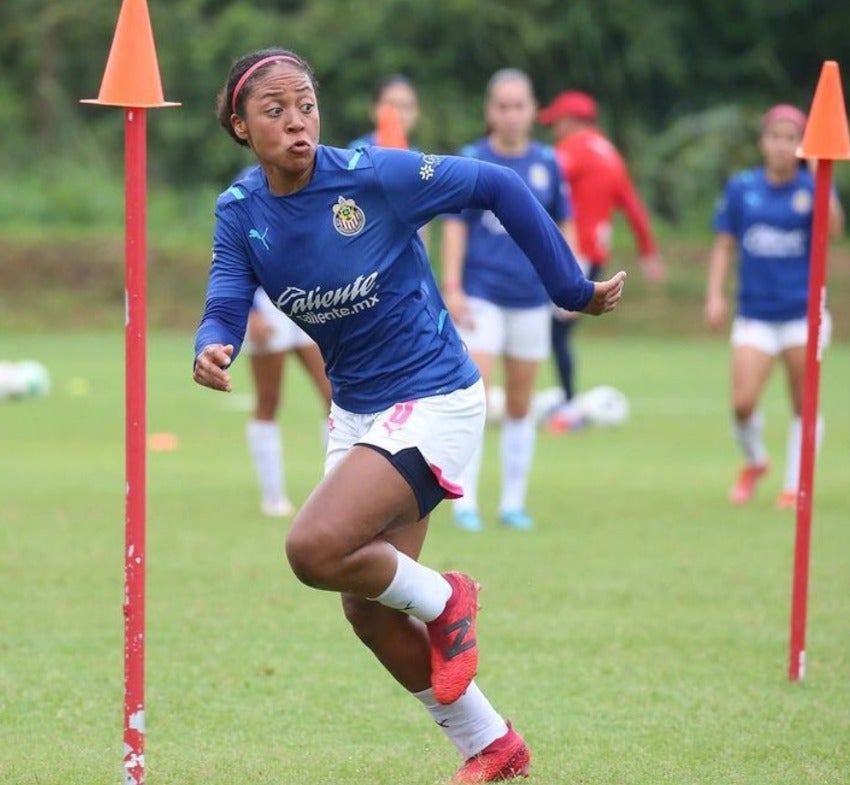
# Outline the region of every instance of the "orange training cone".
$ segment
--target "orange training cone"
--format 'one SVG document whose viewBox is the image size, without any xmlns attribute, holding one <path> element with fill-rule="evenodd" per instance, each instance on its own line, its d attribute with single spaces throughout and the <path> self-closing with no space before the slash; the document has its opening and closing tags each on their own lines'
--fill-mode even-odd
<svg viewBox="0 0 850 785">
<path fill-rule="evenodd" d="M 395 108 L 388 104 L 383 104 L 377 109 L 376 142 L 377 146 L 407 149 L 408 143 L 397 112 Z"/>
<path fill-rule="evenodd" d="M 148 108 L 180 105 L 164 101 L 152 29 L 146 0 L 123 0 L 98 99 L 90 99 L 82 102 L 125 107 Z"/>
<path fill-rule="evenodd" d="M 846 160 L 850 158 L 850 135 L 838 64 L 834 61 L 826 61 L 823 65 L 811 107 L 802 143 L 798 152 L 799 157 L 811 159 Z"/>
</svg>

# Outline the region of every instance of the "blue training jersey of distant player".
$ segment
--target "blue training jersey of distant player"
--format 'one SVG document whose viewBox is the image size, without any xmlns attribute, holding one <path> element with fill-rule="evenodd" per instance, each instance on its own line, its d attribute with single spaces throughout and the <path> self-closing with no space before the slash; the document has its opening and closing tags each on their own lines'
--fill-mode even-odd
<svg viewBox="0 0 850 785">
<path fill-rule="evenodd" d="M 463 273 L 463 289 L 468 294 L 508 308 L 529 308 L 547 304 L 551 300 L 531 263 L 491 211 L 465 210 L 461 216 L 467 225 L 468 233 Z M 556 224 L 571 216 L 571 208 L 565 183 L 555 157 L 554 148 L 532 141 L 524 155 L 511 157 L 502 156 L 493 150 L 489 140 L 485 138 L 462 148 L 461 155 L 511 168 L 520 176 Z"/>
<path fill-rule="evenodd" d="M 736 240 L 739 257 L 738 314 L 743 317 L 772 322 L 787 321 L 806 317 L 807 310 L 814 182 L 808 170 L 801 167 L 793 179 L 780 185 L 773 184 L 767 178 L 764 168 L 760 167 L 739 173 L 730 179 L 716 209 L 713 225 L 715 232 L 731 234 Z"/>
<path fill-rule="evenodd" d="M 287 196 L 272 195 L 261 167 L 251 170 L 219 197 L 206 308 L 196 339 L 196 354 L 209 343 L 233 344 L 238 354 L 254 289 L 261 284 L 273 302 L 320 345 L 335 402 L 344 409 L 363 413 L 380 411 L 396 403 L 467 387 L 480 378 L 449 318 L 416 230 L 439 214 L 458 211 L 467 205 L 492 205 L 537 264 L 552 296 L 566 307 L 584 309 L 593 293 L 593 285 L 582 278 L 577 263 L 550 220 L 509 172 L 455 156 L 441 157 L 373 147 L 349 151 L 318 145 L 312 180 L 303 189 Z"/>
</svg>

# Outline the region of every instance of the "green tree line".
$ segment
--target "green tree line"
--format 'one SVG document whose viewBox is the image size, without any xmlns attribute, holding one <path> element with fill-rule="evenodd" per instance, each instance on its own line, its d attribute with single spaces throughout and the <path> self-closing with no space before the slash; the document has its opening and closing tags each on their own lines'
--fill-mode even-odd
<svg viewBox="0 0 850 785">
<path fill-rule="evenodd" d="M 603 126 L 630 158 L 655 210 L 674 219 L 715 190 L 730 170 L 753 160 L 758 116 L 770 104 L 786 100 L 807 109 L 823 60 L 833 58 L 850 68 L 850 3 L 833 0 L 682 0 L 523 0 L 370 0 L 148 0 L 166 99 L 182 102 L 182 108 L 153 112 L 149 124 L 151 174 L 157 181 L 177 187 L 223 183 L 246 161 L 244 152 L 226 139 L 213 114 L 215 98 L 233 59 L 253 49 L 279 44 L 296 50 L 312 61 L 321 87 L 323 142 L 342 145 L 367 130 L 369 94 L 378 77 L 395 71 L 409 75 L 419 87 L 423 115 L 415 143 L 424 149 L 448 152 L 482 133 L 483 86 L 492 72 L 508 65 L 529 71 L 541 103 L 565 88 L 587 89 L 601 101 Z M 117 0 L 4 0 L 0 5 L 0 165 L 11 175 L 36 168 L 48 172 L 70 161 L 85 169 L 120 166 L 122 151 L 121 112 L 78 105 L 79 99 L 97 96 L 120 5 Z"/>
</svg>

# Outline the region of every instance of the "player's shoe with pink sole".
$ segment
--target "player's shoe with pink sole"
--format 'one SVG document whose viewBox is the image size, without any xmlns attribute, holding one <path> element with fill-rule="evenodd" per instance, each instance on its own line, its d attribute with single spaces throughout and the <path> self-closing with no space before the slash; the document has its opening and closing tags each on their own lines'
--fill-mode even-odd
<svg viewBox="0 0 850 785">
<path fill-rule="evenodd" d="M 476 616 L 479 608 L 478 601 L 479 584 L 467 575 L 457 572 L 448 572 L 443 575 L 452 587 L 452 593 L 441 615 L 427 624 L 431 654 L 431 685 L 435 699 L 442 704 L 453 704 L 466 690 L 477 672 L 478 660 L 478 651 L 476 635 Z"/>
<path fill-rule="evenodd" d="M 454 775 L 451 782 L 457 785 L 503 781 L 515 778 L 528 776 L 530 765 L 530 751 L 522 736 L 513 729 L 509 722 L 507 733 L 494 741 L 477 755 L 470 758 Z"/>
<path fill-rule="evenodd" d="M 768 472 L 768 463 L 762 464 L 751 464 L 744 467 L 740 470 L 735 483 L 729 493 L 729 500 L 734 504 L 740 505 L 748 503 L 754 495 L 757 483 Z"/>
</svg>

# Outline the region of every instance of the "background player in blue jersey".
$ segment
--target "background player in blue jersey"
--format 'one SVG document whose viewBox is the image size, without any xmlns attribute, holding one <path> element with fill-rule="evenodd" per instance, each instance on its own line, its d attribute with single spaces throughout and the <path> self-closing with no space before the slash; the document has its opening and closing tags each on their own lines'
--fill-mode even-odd
<svg viewBox="0 0 850 785">
<path fill-rule="evenodd" d="M 736 247 L 738 252 L 737 314 L 732 326 L 732 399 L 735 433 L 746 460 L 730 492 L 730 500 L 739 505 L 751 500 L 757 483 L 768 469 L 768 455 L 762 438 L 763 418 L 758 409 L 760 396 L 777 357 L 782 360 L 786 368 L 794 417 L 789 428 L 784 486 L 776 504 L 780 507 L 796 507 L 801 436 L 800 415 L 804 382 L 809 270 L 814 185 L 811 174 L 795 155 L 802 138 L 807 117 L 792 105 L 777 105 L 764 115 L 760 143 L 764 166 L 737 174 L 729 180 L 715 213 L 714 228 L 717 234 L 710 258 L 705 313 L 707 324 L 716 330 L 723 325 L 727 311 L 724 288 L 728 268 Z M 830 232 L 839 235 L 843 225 L 843 212 L 834 194 L 830 206 Z M 821 338 L 824 345 L 829 342 L 830 316 L 824 315 Z M 822 434 L 823 424 L 819 417 L 818 432 Z"/>
<path fill-rule="evenodd" d="M 443 226 L 443 289 L 448 307 L 488 389 L 498 357 L 504 357 L 505 417 L 501 425 L 502 486 L 499 514 L 502 523 L 513 528 L 529 529 L 533 522 L 525 510 L 526 489 L 534 451 L 535 423 L 529 413 L 532 393 L 539 365 L 549 355 L 551 300 L 532 263 L 491 210 L 468 209 L 458 217 L 447 217 Z M 487 86 L 485 109 L 488 136 L 462 149 L 464 156 L 510 168 L 522 179 L 541 206 L 565 234 L 570 231 L 570 212 L 565 185 L 552 148 L 531 139 L 536 107 L 531 81 L 523 71 L 505 68 L 493 74 Z M 453 504 L 456 524 L 472 532 L 482 527 L 477 501 L 477 490 L 482 454 L 480 443 L 463 476 L 464 496 Z"/>
<path fill-rule="evenodd" d="M 369 115 L 373 125 L 377 124 L 380 110 L 382 106 L 390 106 L 395 112 L 402 130 L 408 140 L 415 129 L 419 119 L 419 108 L 418 95 L 415 87 L 411 80 L 402 74 L 392 74 L 380 79 L 373 92 Z M 377 131 L 374 130 L 352 141 L 348 146 L 353 148 L 377 144 Z"/>
<path fill-rule="evenodd" d="M 219 120 L 234 140 L 251 148 L 261 165 L 219 196 L 205 311 L 197 332 L 193 376 L 197 383 L 224 392 L 232 389 L 228 368 L 238 353 L 256 286 L 318 342 L 333 391 L 325 474 L 295 518 L 286 538 L 286 553 L 295 575 L 307 585 L 341 594 L 345 614 L 357 634 L 394 678 L 421 702 L 466 760 L 454 777 L 458 783 L 504 780 L 527 772 L 531 755 L 524 741 L 493 708 L 473 680 L 479 659 L 476 635 L 477 583 L 460 572 L 439 573 L 418 562 L 431 511 L 441 499 L 461 494 L 460 475 L 481 436 L 485 409 L 483 385 L 448 316 L 416 230 L 437 215 L 470 207 L 492 210 L 532 261 L 556 304 L 594 314 L 612 310 L 621 298 L 624 273 L 597 284 L 587 282 L 555 225 L 514 173 L 480 161 L 372 147 L 348 151 L 320 145 L 316 86 L 309 63 L 290 51 L 277 49 L 250 53 L 233 63 L 219 100 Z"/>
</svg>

